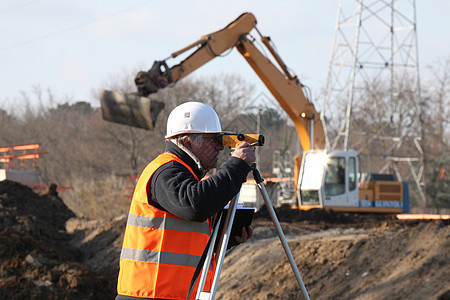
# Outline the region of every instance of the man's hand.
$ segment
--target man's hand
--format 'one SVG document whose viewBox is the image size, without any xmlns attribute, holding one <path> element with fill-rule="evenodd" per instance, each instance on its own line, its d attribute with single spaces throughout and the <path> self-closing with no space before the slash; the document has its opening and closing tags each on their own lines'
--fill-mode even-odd
<svg viewBox="0 0 450 300">
<path fill-rule="evenodd" d="M 252 238 L 253 234 L 253 229 L 252 225 L 248 225 L 250 226 L 244 227 L 242 228 L 242 232 L 241 236 L 236 236 L 235 239 L 239 244 L 244 243 L 249 239 Z"/>
<path fill-rule="evenodd" d="M 250 166 L 255 162 L 256 158 L 255 152 L 254 148 L 249 145 L 248 143 L 244 141 L 237 146 L 232 155 L 234 157 L 235 157 L 239 158 L 243 160 Z"/>
</svg>

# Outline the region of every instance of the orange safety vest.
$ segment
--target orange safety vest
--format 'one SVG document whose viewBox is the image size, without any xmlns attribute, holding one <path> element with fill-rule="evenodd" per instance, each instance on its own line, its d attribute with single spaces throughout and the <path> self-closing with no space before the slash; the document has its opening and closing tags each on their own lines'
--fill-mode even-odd
<svg viewBox="0 0 450 300">
<path fill-rule="evenodd" d="M 120 261 L 120 267 L 117 290 L 119 295 L 148 298 L 177 299 L 186 299 L 192 277 L 210 236 L 212 226 L 210 221 L 201 222 L 187 221 L 169 212 L 161 210 L 148 204 L 147 185 L 155 171 L 164 164 L 172 161 L 176 161 L 182 164 L 199 180 L 190 167 L 178 157 L 170 153 L 163 153 L 147 165 L 140 177 L 133 195 L 126 227 Z M 214 260 L 208 274 L 204 290 L 209 291 L 212 284 L 212 279 L 215 269 Z M 191 297 L 195 297 L 198 285 L 198 281 Z"/>
</svg>

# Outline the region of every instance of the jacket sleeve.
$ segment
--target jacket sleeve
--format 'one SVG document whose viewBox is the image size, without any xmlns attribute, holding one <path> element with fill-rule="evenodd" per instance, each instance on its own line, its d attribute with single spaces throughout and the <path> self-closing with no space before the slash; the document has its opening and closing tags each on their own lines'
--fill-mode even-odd
<svg viewBox="0 0 450 300">
<path fill-rule="evenodd" d="M 222 209 L 239 191 L 242 185 L 245 181 L 250 168 L 246 162 L 238 158 L 232 157 L 220 166 L 215 174 L 201 181 L 197 181 L 190 171 L 178 162 L 169 162 L 156 171 L 151 180 L 151 200 L 161 207 L 177 216 L 190 221 L 204 221 Z"/>
</svg>

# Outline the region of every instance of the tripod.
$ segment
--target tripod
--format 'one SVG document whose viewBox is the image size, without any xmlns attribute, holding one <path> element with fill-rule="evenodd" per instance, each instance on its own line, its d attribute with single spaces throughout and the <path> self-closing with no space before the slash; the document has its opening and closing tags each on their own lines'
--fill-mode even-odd
<svg viewBox="0 0 450 300">
<path fill-rule="evenodd" d="M 217 257 L 216 270 L 214 275 L 213 282 L 210 292 L 204 292 L 203 289 L 205 284 L 207 271 L 208 271 L 216 240 L 222 215 L 216 225 L 212 234 L 211 239 L 207 253 L 206 259 L 204 263 L 195 300 L 214 300 L 222 267 L 223 264 L 228 243 L 240 193 L 238 193 L 233 200 L 231 200 L 227 214 L 225 217 L 224 229 L 220 236 L 220 237 L 217 249 L 219 249 Z M 263 180 L 255 165 L 252 165 L 252 173 L 263 198 L 268 211 L 276 230 L 278 236 L 281 242 L 288 259 L 297 281 L 302 291 L 303 295 L 306 300 L 310 300 L 307 291 L 297 267 L 277 217 L 264 185 Z"/>
</svg>

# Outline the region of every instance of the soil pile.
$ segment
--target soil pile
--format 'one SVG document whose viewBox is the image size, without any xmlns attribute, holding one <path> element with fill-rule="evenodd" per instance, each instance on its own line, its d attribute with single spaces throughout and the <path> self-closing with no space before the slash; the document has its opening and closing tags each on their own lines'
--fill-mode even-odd
<svg viewBox="0 0 450 300">
<path fill-rule="evenodd" d="M 450 233 L 448 221 L 400 221 L 391 216 L 381 215 L 332 213 L 316 210 L 305 212 L 280 206 L 276 211 L 306 287 L 311 299 L 450 299 L 449 279 L 450 275 Z M 15 182 L 1 181 L 0 189 L 0 299 L 114 299 L 121 247 L 126 220 L 126 215 L 104 222 L 77 218 L 58 196 L 54 188 L 41 195 L 36 194 L 29 188 Z M 227 253 L 215 299 L 302 299 L 302 295 L 267 212 L 261 209 L 254 217 L 255 235 L 249 242 L 232 249 Z"/>
<path fill-rule="evenodd" d="M 10 181 L 1 181 L 0 187 L 0 299 L 113 299 L 115 294 L 115 284 L 107 274 L 96 271 L 95 267 L 89 263 L 89 247 L 95 243 L 95 239 L 91 239 L 86 242 L 81 243 L 87 230 L 86 226 L 80 226 L 85 220 L 78 220 L 80 230 L 69 233 L 66 229 L 66 222 L 72 219 L 75 215 L 56 194 L 55 189 L 50 189 L 46 194 L 38 195 L 29 188 L 18 183 Z M 99 225 L 94 222 L 93 226 Z"/>
<path fill-rule="evenodd" d="M 399 221 L 394 216 L 375 214 L 355 214 L 337 213 L 314 210 L 307 212 L 281 207 L 276 212 L 306 288 L 311 299 L 418 299 L 450 299 L 450 233 L 449 222 L 444 220 L 424 221 Z M 225 260 L 217 295 L 219 299 L 303 299 L 302 293 L 275 230 L 273 223 L 269 221 L 267 212 L 261 211 L 256 214 L 254 222 L 255 238 L 228 253 Z"/>
</svg>

